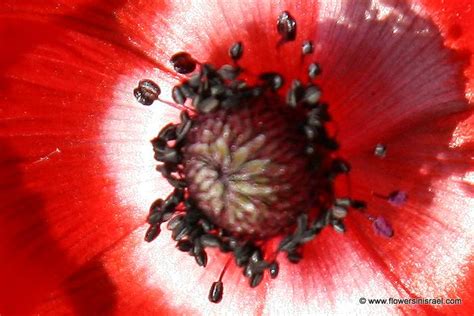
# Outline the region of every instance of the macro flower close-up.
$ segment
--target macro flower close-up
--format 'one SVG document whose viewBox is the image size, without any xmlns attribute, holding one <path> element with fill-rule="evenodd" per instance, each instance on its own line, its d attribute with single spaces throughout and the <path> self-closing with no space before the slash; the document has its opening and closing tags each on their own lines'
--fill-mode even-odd
<svg viewBox="0 0 474 316">
<path fill-rule="evenodd" d="M 474 3 L 470 0 L 225 0 L 114 0 L 3 0 L 0 9 L 0 315 L 422 315 L 472 315 L 474 288 L 474 111 Z"/>
</svg>

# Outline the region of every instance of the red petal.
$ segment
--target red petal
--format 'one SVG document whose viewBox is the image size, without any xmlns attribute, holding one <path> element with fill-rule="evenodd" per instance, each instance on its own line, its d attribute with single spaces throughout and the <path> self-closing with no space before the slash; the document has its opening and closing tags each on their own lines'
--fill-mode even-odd
<svg viewBox="0 0 474 316">
<path fill-rule="evenodd" d="M 1 182 L 2 192 L 0 226 L 0 258 L 9 258 L 0 262 L 0 278 L 2 282 L 0 300 L 0 313 L 30 313 L 39 302 L 44 301 L 50 292 L 59 287 L 65 287 L 69 298 L 68 307 L 74 311 L 113 309 L 116 299 L 112 282 L 101 262 L 95 260 L 100 253 L 128 234 L 143 222 L 142 218 L 133 219 L 123 216 L 125 209 L 113 194 L 114 178 L 106 169 L 100 153 L 107 142 L 124 141 L 117 138 L 101 138 L 101 119 L 110 106 L 110 96 L 116 89 L 116 80 L 130 68 L 151 68 L 155 66 L 126 47 L 115 46 L 103 39 L 114 33 L 112 40 L 128 43 L 120 37 L 119 26 L 109 13 L 120 6 L 117 1 L 115 6 L 78 4 L 64 8 L 45 5 L 10 8 L 10 4 L 2 5 L 2 42 L 9 42 L 1 51 L 2 70 L 1 91 Z M 94 274 L 99 282 L 81 283 L 93 294 L 107 289 L 110 293 L 97 301 L 91 301 L 71 287 L 74 273 L 79 274 L 88 267 L 94 267 Z"/>
<path fill-rule="evenodd" d="M 471 102 L 473 100 L 474 82 L 474 60 L 472 53 L 474 50 L 474 29 L 472 26 L 472 22 L 474 18 L 474 7 L 472 1 L 468 0 L 449 1 L 437 0 L 423 0 L 423 2 L 429 11 L 431 11 L 433 19 L 443 33 L 446 44 L 450 47 L 466 51 L 470 57 L 470 64 L 466 71 L 466 74 L 469 79 L 467 83 L 466 92 Z"/>
</svg>

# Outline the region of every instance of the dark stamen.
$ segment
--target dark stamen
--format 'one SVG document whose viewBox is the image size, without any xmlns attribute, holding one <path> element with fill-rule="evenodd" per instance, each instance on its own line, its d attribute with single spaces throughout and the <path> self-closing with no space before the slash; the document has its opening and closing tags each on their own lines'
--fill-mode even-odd
<svg viewBox="0 0 474 316">
<path fill-rule="evenodd" d="M 314 105 L 318 102 L 321 96 L 321 92 L 320 88 L 314 85 L 309 85 L 306 89 L 304 93 L 303 99 L 307 104 Z"/>
<path fill-rule="evenodd" d="M 286 100 L 288 105 L 293 108 L 297 106 L 298 103 L 302 98 L 304 94 L 304 89 L 301 82 L 300 81 L 296 79 L 292 81 L 291 89 L 288 91 Z"/>
<path fill-rule="evenodd" d="M 367 203 L 365 201 L 357 200 L 352 200 L 351 203 L 351 207 L 353 207 L 353 208 L 361 210 L 367 208 Z"/>
<path fill-rule="evenodd" d="M 283 78 L 280 74 L 271 72 L 267 73 L 263 73 L 258 77 L 262 80 L 274 91 L 276 91 L 282 87 L 284 82 Z"/>
<path fill-rule="evenodd" d="M 376 145 L 374 151 L 374 155 L 380 157 L 385 157 L 386 153 L 386 146 L 384 144 L 380 144 L 380 143 Z"/>
<path fill-rule="evenodd" d="M 274 261 L 270 264 L 269 269 L 271 278 L 274 279 L 278 276 L 279 270 L 279 266 L 277 261 Z"/>
<path fill-rule="evenodd" d="M 322 72 L 320 67 L 319 64 L 315 63 L 311 63 L 308 67 L 308 76 L 312 79 L 316 78 Z"/>
<path fill-rule="evenodd" d="M 346 230 L 344 223 L 338 219 L 334 219 L 331 224 L 336 231 L 340 233 L 344 233 Z"/>
<path fill-rule="evenodd" d="M 196 251 L 196 247 L 194 250 L 194 252 L 195 260 L 199 266 L 206 267 L 207 263 L 207 253 L 201 248 Z"/>
<path fill-rule="evenodd" d="M 350 165 L 345 161 L 341 159 L 335 159 L 333 162 L 332 168 L 333 172 L 338 173 L 345 173 L 345 174 L 349 173 L 350 169 Z"/>
<path fill-rule="evenodd" d="M 302 255 L 298 250 L 294 250 L 292 251 L 287 253 L 287 257 L 290 262 L 293 263 L 300 263 L 298 262 L 302 259 Z"/>
<path fill-rule="evenodd" d="M 336 206 L 347 208 L 351 206 L 352 200 L 349 198 L 346 197 L 342 198 L 336 198 L 335 203 Z"/>
<path fill-rule="evenodd" d="M 224 288 L 222 280 L 225 273 L 229 265 L 230 261 L 228 259 L 219 277 L 218 281 L 214 282 L 211 287 L 208 297 L 210 301 L 214 303 L 218 303 L 222 300 Z"/>
<path fill-rule="evenodd" d="M 240 68 L 235 67 L 231 65 L 223 65 L 218 71 L 218 73 L 223 79 L 228 80 L 234 80 L 239 76 L 240 72 Z"/>
<path fill-rule="evenodd" d="M 233 44 L 232 45 L 229 49 L 229 52 L 228 52 L 231 59 L 235 61 L 239 60 L 242 56 L 243 54 L 243 45 L 241 42 L 237 42 Z"/>
<path fill-rule="evenodd" d="M 196 67 L 196 62 L 189 53 L 185 52 L 180 52 L 175 54 L 171 57 L 170 61 L 173 65 L 175 71 L 181 74 L 186 74 L 190 73 L 194 71 Z"/>
<path fill-rule="evenodd" d="M 144 105 L 148 106 L 152 104 L 153 102 L 157 100 L 161 92 L 160 88 L 156 83 L 151 80 L 147 79 L 146 79 L 139 81 L 138 87 L 134 89 L 133 93 L 138 102 L 139 102 Z"/>
<path fill-rule="evenodd" d="M 203 246 L 204 247 L 219 247 L 221 243 L 221 241 L 216 236 L 208 234 L 204 235 L 203 234 L 200 238 L 201 243 Z"/>
<path fill-rule="evenodd" d="M 193 247 L 194 246 L 192 242 L 188 240 L 180 240 L 177 244 L 177 248 L 181 251 L 186 252 L 190 251 Z"/>
<path fill-rule="evenodd" d="M 159 226 L 157 225 L 151 225 L 148 229 L 145 235 L 145 241 L 150 242 L 157 238 L 161 231 Z"/>
<path fill-rule="evenodd" d="M 210 301 L 214 303 L 218 303 L 222 300 L 224 288 L 223 286 L 223 282 L 221 281 L 217 281 L 213 283 L 209 292 L 209 297 L 208 295 L 209 301 Z"/>
<path fill-rule="evenodd" d="M 313 42 L 309 40 L 305 41 L 304 41 L 302 45 L 302 53 L 303 55 L 307 55 L 313 53 L 314 49 L 313 44 Z"/>
<path fill-rule="evenodd" d="M 180 116 L 181 122 L 178 126 L 176 130 L 176 142 L 178 143 L 184 140 L 192 125 L 192 122 L 190 118 L 188 113 L 186 111 L 182 111 Z"/>
<path fill-rule="evenodd" d="M 172 90 L 172 100 L 178 104 L 184 105 L 186 98 L 180 86 L 174 86 Z"/>
<path fill-rule="evenodd" d="M 277 23 L 277 30 L 280 35 L 283 42 L 295 40 L 296 36 L 297 26 L 296 21 L 287 11 L 283 11 L 278 18 Z"/>
<path fill-rule="evenodd" d="M 255 273 L 251 278 L 250 286 L 253 288 L 258 286 L 261 282 L 263 279 L 263 273 Z"/>
<path fill-rule="evenodd" d="M 335 206 L 331 208 L 331 211 L 334 218 L 338 219 L 342 219 L 346 217 L 348 212 L 347 208 L 342 206 Z"/>
<path fill-rule="evenodd" d="M 209 113 L 215 110 L 219 105 L 219 101 L 217 98 L 213 97 L 209 97 L 202 100 L 197 103 L 196 107 L 200 113 L 205 113 L 203 114 Z"/>
<path fill-rule="evenodd" d="M 174 230 L 178 225 L 182 225 L 182 224 L 184 220 L 184 215 L 180 215 L 173 217 L 167 224 L 167 229 L 170 230 Z"/>
<path fill-rule="evenodd" d="M 162 215 L 161 209 L 163 202 L 163 200 L 161 199 L 157 199 L 150 207 L 149 214 L 147 218 L 147 222 L 152 225 L 154 224 L 158 224 L 160 222 Z"/>
</svg>

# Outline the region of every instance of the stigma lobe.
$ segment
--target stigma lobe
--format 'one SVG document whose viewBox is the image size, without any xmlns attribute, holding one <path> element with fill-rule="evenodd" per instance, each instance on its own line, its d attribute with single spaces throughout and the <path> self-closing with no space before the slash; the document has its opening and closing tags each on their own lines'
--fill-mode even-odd
<svg viewBox="0 0 474 316">
<path fill-rule="evenodd" d="M 304 139 L 304 135 L 296 130 L 284 115 L 273 108 L 271 112 L 264 106 L 239 110 L 228 113 L 220 112 L 206 116 L 198 120 L 187 136 L 187 146 L 184 151 L 185 171 L 190 193 L 194 198 L 202 211 L 220 226 L 231 232 L 261 238 L 277 234 L 293 222 L 297 214 L 307 209 L 310 192 L 310 175 L 308 171 L 309 161 L 304 153 L 304 142 L 298 139 Z M 260 126 L 254 122 L 269 122 Z"/>
</svg>

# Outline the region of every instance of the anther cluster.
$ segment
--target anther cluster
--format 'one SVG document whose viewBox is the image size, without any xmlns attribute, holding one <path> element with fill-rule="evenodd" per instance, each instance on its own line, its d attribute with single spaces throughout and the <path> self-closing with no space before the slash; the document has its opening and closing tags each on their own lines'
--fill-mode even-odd
<svg viewBox="0 0 474 316">
<path fill-rule="evenodd" d="M 333 190 L 333 182 L 336 176 L 350 172 L 349 164 L 337 156 L 338 143 L 327 130 L 327 124 L 331 120 L 327 104 L 321 102 L 321 89 L 314 81 L 321 72 L 319 64 L 310 62 L 305 80 L 294 79 L 285 85 L 285 78 L 276 72 L 260 73 L 256 84 L 250 85 L 240 77 L 246 70 L 238 66 L 245 49 L 240 41 L 229 47 L 230 64 L 219 66 L 198 63 L 188 52 L 178 52 L 170 60 L 177 73 L 188 74 L 188 78 L 172 89 L 173 105 L 182 109 L 179 123 L 166 125 L 152 141 L 155 158 L 159 163 L 157 169 L 174 188 L 167 198 L 157 200 L 151 205 L 147 219 L 149 227 L 144 240 L 150 242 L 158 236 L 164 223 L 171 232 L 177 248 L 193 257 L 199 266 L 207 266 L 209 247 L 227 254 L 248 279 L 251 287 L 256 287 L 262 282 L 266 270 L 271 279 L 277 277 L 279 270 L 277 256 L 283 252 L 291 263 L 298 263 L 302 258 L 302 246 L 313 239 L 325 226 L 332 226 L 336 231 L 345 232 L 344 220 L 349 208 L 364 209 L 365 203 L 348 198 L 337 198 Z M 159 99 L 160 87 L 150 80 L 141 80 L 134 93 L 140 103 L 148 105 Z M 283 42 L 294 41 L 296 37 L 296 22 L 288 12 L 283 12 L 277 20 L 277 30 Z M 218 280 L 210 287 L 209 300 L 215 303 L 221 301 L 224 290 L 222 279 L 230 261 L 228 261 Z M 303 41 L 301 54 L 307 57 L 314 52 L 312 41 Z M 282 238 L 277 248 L 269 253 L 266 246 L 269 238 Z M 287 92 L 282 91 L 287 86 Z"/>
</svg>

